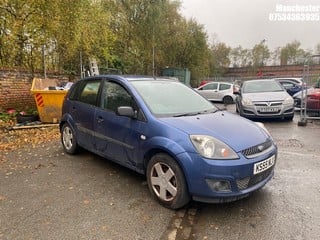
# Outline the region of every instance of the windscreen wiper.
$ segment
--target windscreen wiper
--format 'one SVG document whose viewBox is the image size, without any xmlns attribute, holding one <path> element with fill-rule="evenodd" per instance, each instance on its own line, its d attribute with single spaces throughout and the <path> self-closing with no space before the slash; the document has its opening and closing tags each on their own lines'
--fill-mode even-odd
<svg viewBox="0 0 320 240">
<path fill-rule="evenodd" d="M 215 109 L 213 110 L 207 110 L 196 112 L 191 112 L 185 113 L 174 115 L 174 117 L 178 117 L 189 116 L 202 115 L 200 114 L 214 113 L 218 111 L 219 111 L 219 109 Z"/>
<path fill-rule="evenodd" d="M 185 113 L 174 115 L 174 117 L 178 117 L 189 116 L 193 116 L 201 114 L 200 112 L 187 112 L 189 113 Z"/>
</svg>

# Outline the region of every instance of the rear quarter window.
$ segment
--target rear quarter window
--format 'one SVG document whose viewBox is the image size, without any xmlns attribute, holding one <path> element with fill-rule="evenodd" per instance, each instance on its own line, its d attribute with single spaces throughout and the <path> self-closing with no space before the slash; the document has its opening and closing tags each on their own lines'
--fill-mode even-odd
<svg viewBox="0 0 320 240">
<path fill-rule="evenodd" d="M 71 91 L 69 95 L 69 99 L 72 100 L 78 101 L 92 105 L 96 105 L 97 101 L 97 99 L 101 82 L 100 80 L 95 80 L 97 81 L 86 81 L 78 82 L 74 88 L 70 89 Z"/>
<path fill-rule="evenodd" d="M 231 88 L 231 85 L 227 84 L 220 84 L 219 86 L 219 90 L 226 90 Z"/>
</svg>

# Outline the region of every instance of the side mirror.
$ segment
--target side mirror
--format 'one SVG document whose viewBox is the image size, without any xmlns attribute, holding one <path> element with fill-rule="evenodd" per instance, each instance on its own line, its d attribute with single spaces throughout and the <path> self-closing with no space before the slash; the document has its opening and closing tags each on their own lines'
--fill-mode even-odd
<svg viewBox="0 0 320 240">
<path fill-rule="evenodd" d="M 134 118 L 136 117 L 136 113 L 131 106 L 121 106 L 117 108 L 117 114 L 121 116 L 125 116 L 130 118 Z"/>
</svg>

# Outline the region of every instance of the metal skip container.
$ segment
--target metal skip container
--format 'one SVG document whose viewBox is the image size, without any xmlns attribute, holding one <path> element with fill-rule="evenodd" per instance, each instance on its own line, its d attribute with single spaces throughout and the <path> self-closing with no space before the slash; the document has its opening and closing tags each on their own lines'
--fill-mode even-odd
<svg viewBox="0 0 320 240">
<path fill-rule="evenodd" d="M 61 118 L 61 114 L 63 101 L 66 94 L 68 90 L 63 89 L 58 87 L 58 81 L 54 79 L 46 79 L 34 78 L 32 83 L 31 92 L 33 95 L 36 103 L 37 109 L 41 122 L 46 123 L 58 123 Z"/>
</svg>

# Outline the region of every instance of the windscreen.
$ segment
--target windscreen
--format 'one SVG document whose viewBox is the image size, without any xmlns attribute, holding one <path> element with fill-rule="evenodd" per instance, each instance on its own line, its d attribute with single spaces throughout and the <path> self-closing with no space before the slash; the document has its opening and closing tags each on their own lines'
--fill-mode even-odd
<svg viewBox="0 0 320 240">
<path fill-rule="evenodd" d="M 258 81 L 248 81 L 243 84 L 242 91 L 244 93 L 252 93 L 267 92 L 271 92 L 284 91 L 280 84 L 275 81 L 271 80 L 265 80 L 267 81 L 260 80 Z"/>
<path fill-rule="evenodd" d="M 157 116 L 171 116 L 188 115 L 206 113 L 212 112 L 218 109 L 212 104 L 192 89 L 179 82 L 171 81 L 158 81 L 133 81 L 131 82 L 153 114 Z"/>
</svg>

